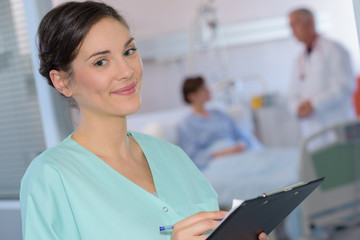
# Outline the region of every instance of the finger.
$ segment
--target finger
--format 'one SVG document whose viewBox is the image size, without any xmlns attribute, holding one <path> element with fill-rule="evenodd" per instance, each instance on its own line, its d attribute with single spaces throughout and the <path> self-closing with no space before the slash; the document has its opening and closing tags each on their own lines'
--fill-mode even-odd
<svg viewBox="0 0 360 240">
<path fill-rule="evenodd" d="M 205 233 L 209 231 L 213 231 L 215 229 L 219 226 L 220 222 L 212 219 L 204 219 L 204 220 L 197 222 L 194 224 L 185 228 L 181 229 L 176 229 L 174 225 L 173 234 L 180 239 L 180 235 L 182 239 L 187 239 L 188 237 L 192 237 L 201 236 Z"/>
<path fill-rule="evenodd" d="M 209 219 L 212 220 L 217 219 L 221 219 L 225 217 L 227 213 L 228 212 L 222 211 L 211 211 L 207 212 L 200 212 L 193 215 L 175 224 L 174 227 L 176 226 L 179 229 L 185 228 L 189 226 L 205 219 Z"/>
<path fill-rule="evenodd" d="M 261 240 L 269 240 L 268 236 L 263 232 L 258 236 L 258 239 Z"/>
<path fill-rule="evenodd" d="M 209 234 L 204 234 L 195 238 L 197 239 L 195 240 L 205 240 L 211 235 Z"/>
</svg>

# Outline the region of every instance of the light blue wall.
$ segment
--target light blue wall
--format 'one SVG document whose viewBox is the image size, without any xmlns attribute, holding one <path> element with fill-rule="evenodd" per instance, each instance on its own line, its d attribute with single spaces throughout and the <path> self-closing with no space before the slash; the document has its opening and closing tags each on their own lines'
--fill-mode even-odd
<svg viewBox="0 0 360 240">
<path fill-rule="evenodd" d="M 25 8 L 28 32 L 29 33 L 30 45 L 32 49 L 32 63 L 36 87 L 42 120 L 45 139 L 46 147 L 48 148 L 57 144 L 69 134 L 72 132 L 72 124 L 70 110 L 67 106 L 67 100 L 58 94 L 59 93 L 48 85 L 46 80 L 38 73 L 39 65 L 36 41 L 37 28 L 42 18 L 52 7 L 52 0 L 23 0 Z"/>
</svg>

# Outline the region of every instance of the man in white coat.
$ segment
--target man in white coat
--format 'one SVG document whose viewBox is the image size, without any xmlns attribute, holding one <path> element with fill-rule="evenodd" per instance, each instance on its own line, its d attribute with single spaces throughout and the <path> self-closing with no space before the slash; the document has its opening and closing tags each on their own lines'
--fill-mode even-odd
<svg viewBox="0 0 360 240">
<path fill-rule="evenodd" d="M 349 120 L 354 119 L 355 115 L 351 97 L 355 86 L 355 79 L 352 68 L 350 58 L 346 50 L 338 44 L 317 34 L 315 27 L 315 22 L 312 12 L 307 9 L 298 9 L 293 11 L 289 14 L 290 26 L 294 35 L 300 42 L 304 44 L 304 50 L 297 59 L 289 91 L 289 106 L 291 111 L 299 118 L 302 137 L 306 138 L 327 127 Z"/>
</svg>

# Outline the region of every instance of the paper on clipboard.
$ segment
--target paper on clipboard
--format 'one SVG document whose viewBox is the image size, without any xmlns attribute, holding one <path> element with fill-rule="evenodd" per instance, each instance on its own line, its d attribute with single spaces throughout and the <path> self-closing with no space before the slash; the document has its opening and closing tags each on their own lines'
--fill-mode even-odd
<svg viewBox="0 0 360 240">
<path fill-rule="evenodd" d="M 244 200 L 234 199 L 233 198 L 232 206 L 231 208 L 223 219 L 224 220 L 238 207 L 244 202 Z M 219 227 L 221 225 L 220 223 Z"/>
</svg>

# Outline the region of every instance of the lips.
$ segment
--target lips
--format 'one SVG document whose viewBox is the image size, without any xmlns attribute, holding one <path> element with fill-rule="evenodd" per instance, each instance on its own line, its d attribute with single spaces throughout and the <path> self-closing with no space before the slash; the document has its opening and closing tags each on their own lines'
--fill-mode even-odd
<svg viewBox="0 0 360 240">
<path fill-rule="evenodd" d="M 112 94 L 121 95 L 129 95 L 133 94 L 136 90 L 136 82 L 134 82 L 130 84 L 129 85 L 119 89 L 113 92 L 112 93 Z"/>
</svg>

